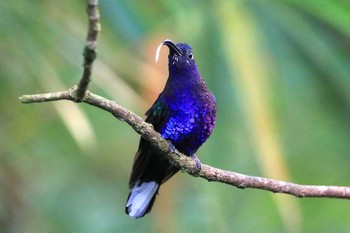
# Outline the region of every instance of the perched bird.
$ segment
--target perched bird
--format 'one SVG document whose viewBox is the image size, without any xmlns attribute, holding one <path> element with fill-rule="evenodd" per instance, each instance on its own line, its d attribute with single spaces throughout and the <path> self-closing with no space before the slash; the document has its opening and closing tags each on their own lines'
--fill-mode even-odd
<svg viewBox="0 0 350 233">
<path fill-rule="evenodd" d="M 214 96 L 208 89 L 197 68 L 192 52 L 192 48 L 188 45 L 183 43 L 175 44 L 171 40 L 166 40 L 158 47 L 156 60 L 158 58 L 159 50 L 162 45 L 166 45 L 170 50 L 168 58 L 169 76 L 167 82 L 163 91 L 153 105 L 146 113 L 147 117 L 146 122 L 151 123 L 156 131 L 158 132 L 174 146 L 177 150 L 186 155 L 196 159 L 197 165 L 201 165 L 195 154 L 198 148 L 204 143 L 211 133 L 214 127 L 216 120 L 216 101 Z M 135 219 L 142 217 L 151 210 L 160 186 L 163 183 L 175 174 L 179 169 L 171 164 L 163 154 L 156 149 L 146 140 L 141 138 L 134 162 L 129 183 L 130 191 L 125 210 L 128 215 Z"/>
</svg>

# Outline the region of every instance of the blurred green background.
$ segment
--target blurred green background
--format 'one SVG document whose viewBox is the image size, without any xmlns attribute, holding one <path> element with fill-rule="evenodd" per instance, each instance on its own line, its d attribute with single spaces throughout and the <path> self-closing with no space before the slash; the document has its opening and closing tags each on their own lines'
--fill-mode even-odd
<svg viewBox="0 0 350 233">
<path fill-rule="evenodd" d="M 229 170 L 304 184 L 335 185 L 350 186 L 350 1 L 322 0 L 302 0 L 180 1 L 161 0 L 153 1 L 102 0 L 100 4 L 102 30 L 98 43 L 98 58 L 95 63 L 90 90 L 100 95 L 113 99 L 141 116 L 148 109 L 162 89 L 167 77 L 167 48 L 163 47 L 158 64 L 154 62 L 156 47 L 166 38 L 192 45 L 199 69 L 217 99 L 218 107 L 217 125 L 212 136 L 197 153 L 203 163 Z M 66 89 L 77 83 L 82 73 L 82 51 L 84 47 L 87 25 L 84 1 L 15 1 L 0 1 L 0 89 L 1 93 L 0 136 L 0 232 L 56 233 L 61 232 L 271 232 L 350 232 L 350 204 L 348 200 L 298 198 L 251 189 L 243 190 L 217 183 L 212 183 L 180 173 L 162 187 L 152 212 L 142 219 L 134 220 L 124 214 L 124 206 L 128 193 L 128 178 L 139 137 L 130 127 L 105 112 L 87 105 L 65 101 L 25 105 L 19 102 L 18 97 L 24 94 L 59 91 Z"/>
</svg>

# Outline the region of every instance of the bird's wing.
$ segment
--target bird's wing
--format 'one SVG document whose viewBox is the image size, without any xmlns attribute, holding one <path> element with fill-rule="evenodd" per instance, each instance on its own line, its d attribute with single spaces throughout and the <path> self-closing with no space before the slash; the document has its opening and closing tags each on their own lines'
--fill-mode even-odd
<svg viewBox="0 0 350 233">
<path fill-rule="evenodd" d="M 154 177 L 158 177 L 157 174 L 161 174 L 168 176 L 167 171 L 163 171 L 169 169 L 168 162 L 164 156 L 164 159 L 154 154 L 158 153 L 155 148 L 151 146 L 150 142 L 141 137 L 138 150 L 135 156 L 131 175 L 130 177 L 129 186 L 133 187 L 136 182 L 141 179 L 141 180 L 150 178 Z M 146 113 L 147 117 L 145 121 L 152 124 L 154 128 L 159 133 L 161 128 L 166 123 L 169 117 L 169 113 L 168 106 L 164 100 L 161 94 L 152 106 Z M 164 177 L 160 177 L 159 183 L 162 183 Z"/>
<path fill-rule="evenodd" d="M 147 117 L 145 121 L 152 124 L 154 128 L 157 132 L 160 132 L 160 128 L 165 124 L 169 117 L 169 109 L 167 104 L 163 98 L 161 93 L 155 102 L 152 106 L 145 114 Z"/>
</svg>

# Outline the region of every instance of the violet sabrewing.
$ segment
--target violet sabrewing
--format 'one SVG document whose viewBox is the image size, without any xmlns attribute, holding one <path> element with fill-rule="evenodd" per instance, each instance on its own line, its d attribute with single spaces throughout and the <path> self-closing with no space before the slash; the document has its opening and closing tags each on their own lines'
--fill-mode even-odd
<svg viewBox="0 0 350 233">
<path fill-rule="evenodd" d="M 169 71 L 169 76 L 164 89 L 150 109 L 146 113 L 147 117 L 146 122 L 151 123 L 156 131 L 158 132 L 182 153 L 188 156 L 195 158 L 198 166 L 199 161 L 195 156 L 195 152 L 207 139 L 213 130 L 216 120 L 216 101 L 214 96 L 210 91 L 198 71 L 192 52 L 192 48 L 188 45 L 183 43 L 175 44 L 171 40 L 166 40 L 159 46 L 166 45 L 169 49 L 168 63 Z M 175 174 L 179 169 L 171 164 L 164 155 L 155 148 L 146 140 L 141 137 L 137 153 L 136 153 L 131 174 L 129 183 L 130 191 L 126 205 L 125 210 L 128 215 L 135 219 L 142 217 L 151 210 L 160 186 L 163 183 Z"/>
</svg>

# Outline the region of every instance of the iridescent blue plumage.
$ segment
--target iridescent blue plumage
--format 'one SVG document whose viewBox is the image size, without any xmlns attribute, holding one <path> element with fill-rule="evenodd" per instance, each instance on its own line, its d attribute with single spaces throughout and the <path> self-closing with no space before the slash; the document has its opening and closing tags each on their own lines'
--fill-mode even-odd
<svg viewBox="0 0 350 233">
<path fill-rule="evenodd" d="M 165 88 L 151 108 L 146 113 L 147 116 L 146 121 L 152 124 L 156 131 L 160 132 L 163 137 L 168 140 L 181 152 L 189 156 L 194 155 L 198 148 L 204 143 L 211 133 L 214 127 L 216 119 L 216 108 L 215 97 L 208 89 L 204 81 L 198 71 L 192 52 L 192 48 L 186 44 L 176 44 L 166 39 L 163 44 L 168 46 L 170 50 L 169 57 L 169 76 Z M 169 163 L 161 153 L 151 146 L 149 142 L 141 138 L 139 148 L 136 154 L 129 184 L 131 189 L 126 207 L 126 211 L 131 217 L 136 218 L 142 217 L 151 210 L 155 197 L 160 185 L 176 173 L 178 169 Z"/>
</svg>

